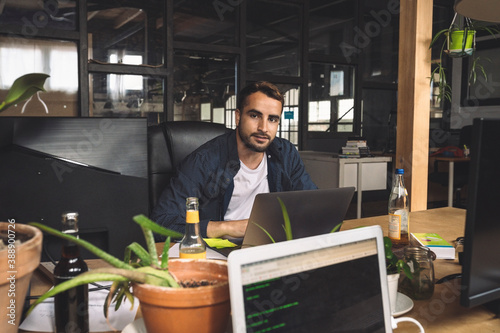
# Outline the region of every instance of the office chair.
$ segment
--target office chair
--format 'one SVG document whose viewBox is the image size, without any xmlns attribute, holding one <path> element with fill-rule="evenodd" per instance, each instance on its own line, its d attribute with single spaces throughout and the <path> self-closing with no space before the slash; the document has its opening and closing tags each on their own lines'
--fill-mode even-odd
<svg viewBox="0 0 500 333">
<path fill-rule="evenodd" d="M 172 122 L 166 122 L 148 127 L 148 171 L 149 193 L 149 207 L 151 211 L 156 204 L 163 190 L 169 183 L 171 178 L 175 176 L 177 171 L 177 167 L 184 158 L 204 143 L 230 130 L 225 125 L 221 124 L 196 121 L 176 121 Z"/>
</svg>

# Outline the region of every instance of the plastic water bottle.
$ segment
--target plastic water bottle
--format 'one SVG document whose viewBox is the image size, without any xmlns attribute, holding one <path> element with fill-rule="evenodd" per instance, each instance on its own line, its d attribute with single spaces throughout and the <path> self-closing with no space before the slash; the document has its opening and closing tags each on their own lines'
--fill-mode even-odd
<svg viewBox="0 0 500 333">
<path fill-rule="evenodd" d="M 388 236 L 394 245 L 405 245 L 409 244 L 409 205 L 408 194 L 405 186 L 403 177 L 404 173 L 404 169 L 396 169 L 393 181 L 388 204 L 389 224 L 389 228 Z"/>
</svg>

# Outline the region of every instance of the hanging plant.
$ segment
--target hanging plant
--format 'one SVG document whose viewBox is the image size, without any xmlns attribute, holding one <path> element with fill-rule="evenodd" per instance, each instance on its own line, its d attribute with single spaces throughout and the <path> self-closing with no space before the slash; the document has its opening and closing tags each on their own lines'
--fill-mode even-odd
<svg viewBox="0 0 500 333">
<path fill-rule="evenodd" d="M 431 41 L 429 48 L 435 47 L 440 44 L 439 60 L 436 61 L 437 66 L 432 70 L 430 80 L 436 86 L 438 91 L 437 98 L 438 101 L 445 99 L 451 102 L 451 86 L 448 82 L 446 76 L 447 69 L 443 65 L 443 53 L 451 57 L 472 57 L 472 65 L 469 72 L 468 79 L 469 84 L 475 83 L 479 73 L 486 81 L 487 77 L 486 72 L 480 62 L 480 57 L 475 55 L 476 42 L 475 40 L 477 31 L 485 31 L 493 36 L 499 32 L 498 29 L 482 24 L 481 22 L 472 20 L 466 17 L 462 19 L 456 12 L 449 28 L 441 30 L 434 35 Z"/>
</svg>

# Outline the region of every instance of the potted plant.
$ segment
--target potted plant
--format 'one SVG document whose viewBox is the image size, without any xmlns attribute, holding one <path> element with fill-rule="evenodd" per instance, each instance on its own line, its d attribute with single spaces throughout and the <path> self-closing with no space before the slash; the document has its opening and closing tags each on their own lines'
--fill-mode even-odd
<svg viewBox="0 0 500 333">
<path fill-rule="evenodd" d="M 225 261 L 180 259 L 168 260 L 168 252 L 170 245 L 170 237 L 181 238 L 181 234 L 162 227 L 143 215 L 138 215 L 133 218 L 142 228 L 147 243 L 147 250 L 137 243 L 130 244 L 126 249 L 123 261 L 85 241 L 38 223 L 30 223 L 45 232 L 73 242 L 85 248 L 114 267 L 97 269 L 82 274 L 53 288 L 40 297 L 30 308 L 27 313 L 44 300 L 61 292 L 79 285 L 102 281 L 113 281 L 104 307 L 105 315 L 109 304 L 114 303 L 117 309 L 125 297 L 133 303 L 133 295 L 139 299 L 145 325 L 149 333 L 170 332 L 199 332 L 214 333 L 223 331 L 228 323 L 230 311 L 227 265 Z M 153 232 L 167 237 L 159 262 Z"/>
<path fill-rule="evenodd" d="M 451 86 L 446 76 L 447 69 L 444 65 L 443 54 L 446 54 L 451 57 L 466 57 L 471 56 L 471 64 L 468 79 L 469 84 L 475 83 L 479 74 L 487 80 L 487 75 L 481 63 L 480 57 L 475 55 L 475 39 L 477 31 L 485 31 L 493 36 L 500 31 L 496 29 L 478 21 L 472 20 L 466 17 L 464 19 L 464 23 L 456 23 L 457 19 L 462 20 L 456 13 L 449 28 L 443 29 L 437 32 L 433 37 L 429 46 L 430 50 L 434 47 L 439 46 L 439 59 L 435 62 L 435 66 L 431 73 L 430 79 L 437 91 L 436 97 L 438 104 L 444 99 L 451 101 Z"/>
<path fill-rule="evenodd" d="M 0 105 L 0 112 L 5 110 L 9 107 L 32 97 L 32 95 L 41 91 L 46 91 L 43 87 L 44 84 L 49 75 L 42 73 L 31 73 L 22 76 L 16 79 L 9 90 L 5 99 Z"/>
<path fill-rule="evenodd" d="M 1 245 L 0 248 L 0 295 L 1 293 L 0 301 L 2 320 L 0 324 L 0 331 L 6 333 L 14 333 L 18 331 L 25 298 L 33 271 L 39 266 L 42 247 L 42 233 L 39 229 L 25 224 L 17 223 L 12 219 L 7 222 L 0 222 Z"/>
</svg>

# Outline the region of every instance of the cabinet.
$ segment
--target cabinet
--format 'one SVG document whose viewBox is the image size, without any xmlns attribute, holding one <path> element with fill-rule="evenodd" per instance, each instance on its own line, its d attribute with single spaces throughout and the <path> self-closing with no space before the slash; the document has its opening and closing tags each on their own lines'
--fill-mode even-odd
<svg viewBox="0 0 500 333">
<path fill-rule="evenodd" d="M 383 190 L 387 189 L 387 163 L 391 162 L 392 158 L 387 156 L 383 156 L 356 158 L 340 158 L 332 153 L 311 151 L 300 151 L 300 155 L 304 163 L 306 170 L 319 188 L 333 188 L 354 186 L 358 192 L 357 199 L 357 218 L 361 218 L 362 191 L 379 190 Z"/>
</svg>

